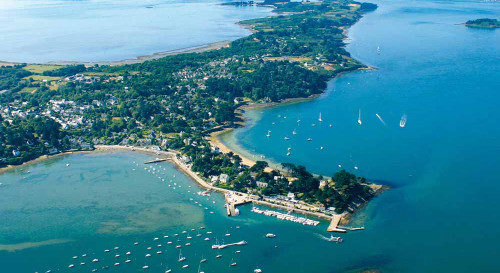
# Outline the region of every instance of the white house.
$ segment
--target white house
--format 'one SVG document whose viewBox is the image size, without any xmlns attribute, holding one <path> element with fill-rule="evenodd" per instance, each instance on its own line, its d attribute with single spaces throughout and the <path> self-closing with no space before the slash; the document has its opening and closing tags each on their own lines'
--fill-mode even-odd
<svg viewBox="0 0 500 273">
<path fill-rule="evenodd" d="M 219 180 L 223 183 L 227 183 L 229 180 L 229 176 L 226 174 L 221 174 Z"/>
</svg>

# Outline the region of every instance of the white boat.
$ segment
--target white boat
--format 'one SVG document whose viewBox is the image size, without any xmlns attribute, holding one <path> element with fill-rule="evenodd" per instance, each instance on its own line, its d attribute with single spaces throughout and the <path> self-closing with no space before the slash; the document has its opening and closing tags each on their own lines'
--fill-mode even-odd
<svg viewBox="0 0 500 273">
<path fill-rule="evenodd" d="M 271 135 L 270 136 L 271 131 L 269 129 L 267 134 L 266 137 L 270 137 Z"/>
<path fill-rule="evenodd" d="M 294 135 L 298 134 L 297 133 L 295 129 L 294 129 L 292 133 Z"/>
<path fill-rule="evenodd" d="M 168 269 L 164 272 L 167 273 L 171 273 L 173 271 L 170 269 Z"/>
<path fill-rule="evenodd" d="M 146 265 L 141 268 L 143 269 L 148 269 L 150 267 Z"/>
<path fill-rule="evenodd" d="M 287 137 L 284 137 L 284 140 L 289 140 L 291 138 Z"/>
<path fill-rule="evenodd" d="M 179 258 L 178 261 L 181 262 L 187 260 L 185 259 L 187 258 L 182 256 L 182 252 L 180 250 L 179 254 Z"/>
<path fill-rule="evenodd" d="M 145 257 L 151 257 L 151 254 L 146 254 Z"/>
<path fill-rule="evenodd" d="M 361 125 L 362 125 L 361 114 L 361 109 L 359 109 L 358 124 Z"/>
<path fill-rule="evenodd" d="M 406 124 L 407 120 L 407 116 L 405 113 L 401 118 L 399 126 L 402 128 L 404 128 Z"/>
<path fill-rule="evenodd" d="M 73 268 L 74 266 L 74 264 L 71 264 L 67 267 L 69 268 Z"/>
<path fill-rule="evenodd" d="M 312 141 L 312 138 L 308 138 L 307 141 Z"/>
<path fill-rule="evenodd" d="M 219 254 L 215 257 L 217 258 L 221 258 L 222 256 L 223 255 Z"/>
<path fill-rule="evenodd" d="M 187 265 L 183 265 L 182 268 L 184 269 L 189 267 L 189 265 L 185 264 Z"/>
<path fill-rule="evenodd" d="M 328 240 L 328 241 L 337 242 L 343 242 L 343 239 L 340 237 L 334 237 L 332 234 L 331 236 Z"/>
<path fill-rule="evenodd" d="M 289 151 L 286 155 L 286 156 L 290 156 L 291 154 Z"/>
<path fill-rule="evenodd" d="M 320 111 L 318 121 L 320 122 L 324 121 L 322 119 L 321 113 Z"/>
<path fill-rule="evenodd" d="M 277 236 L 275 234 L 269 233 L 264 236 L 267 238 L 274 238 Z"/>
<path fill-rule="evenodd" d="M 257 269 L 254 270 L 254 273 L 262 273 L 262 270 L 257 268 Z"/>
<path fill-rule="evenodd" d="M 95 263 L 100 261 L 97 259 L 93 259 L 92 262 Z"/>
<path fill-rule="evenodd" d="M 377 54 L 380 55 L 381 51 L 380 46 L 377 46 Z"/>
</svg>

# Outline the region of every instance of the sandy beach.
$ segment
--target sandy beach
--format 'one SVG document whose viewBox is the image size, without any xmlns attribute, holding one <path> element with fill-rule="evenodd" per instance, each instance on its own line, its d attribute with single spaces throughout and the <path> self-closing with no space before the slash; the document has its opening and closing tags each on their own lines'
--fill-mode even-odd
<svg viewBox="0 0 500 273">
<path fill-rule="evenodd" d="M 149 55 L 138 56 L 137 58 L 133 59 L 128 59 L 116 61 L 108 61 L 86 62 L 71 61 L 57 62 L 49 62 L 43 64 L 58 65 L 70 65 L 83 64 L 88 67 L 96 65 L 107 65 L 114 66 L 130 64 L 141 63 L 150 60 L 154 60 L 169 56 L 181 54 L 194 53 L 201 53 L 207 51 L 219 49 L 224 47 L 228 47 L 231 41 L 222 41 L 218 42 L 212 43 L 209 44 L 191 47 L 172 50 L 160 52 Z"/>
</svg>

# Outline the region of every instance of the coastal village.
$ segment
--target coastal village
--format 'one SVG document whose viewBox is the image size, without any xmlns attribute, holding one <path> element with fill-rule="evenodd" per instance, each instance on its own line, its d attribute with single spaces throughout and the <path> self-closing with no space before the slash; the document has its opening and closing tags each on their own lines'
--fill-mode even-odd
<svg viewBox="0 0 500 273">
<path fill-rule="evenodd" d="M 210 139 L 211 133 L 241 125 L 241 118 L 236 111 L 240 106 L 250 103 L 280 102 L 287 99 L 309 97 L 322 93 L 328 79 L 340 73 L 366 67 L 350 57 L 343 47 L 344 29 L 358 20 L 362 13 L 373 8 L 344 1 L 330 1 L 320 5 L 313 3 L 283 3 L 275 6 L 277 11 L 289 12 L 300 9 L 294 16 L 282 16 L 244 21 L 255 31 L 251 36 L 237 40 L 220 49 L 201 53 L 176 55 L 132 65 L 120 66 L 96 66 L 72 65 L 66 66 L 17 64 L 3 67 L 2 73 L 13 78 L 3 86 L 0 98 L 0 134 L 1 146 L 0 165 L 17 165 L 44 155 L 93 149 L 98 146 L 114 145 L 157 152 L 169 151 L 176 153 L 179 165 L 215 190 L 231 192 L 231 196 L 244 196 L 243 201 L 227 202 L 230 215 L 237 214 L 231 206 L 250 201 L 328 219 L 335 215 L 354 212 L 381 189 L 345 171 L 338 172 L 331 178 L 310 174 L 304 167 L 286 163 L 281 170 L 269 169 L 266 161 L 253 162 L 232 152 L 222 153 Z"/>
</svg>

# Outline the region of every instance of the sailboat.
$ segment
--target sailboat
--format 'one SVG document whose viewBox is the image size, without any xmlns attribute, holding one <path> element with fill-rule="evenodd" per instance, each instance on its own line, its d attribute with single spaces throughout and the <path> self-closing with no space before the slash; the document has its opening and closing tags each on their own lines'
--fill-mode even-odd
<svg viewBox="0 0 500 273">
<path fill-rule="evenodd" d="M 361 115 L 361 110 L 359 109 L 358 124 L 361 125 L 362 124 Z"/>
<path fill-rule="evenodd" d="M 405 127 L 407 120 L 407 116 L 405 113 L 401 118 L 400 123 L 400 127 L 403 128 Z"/>
<path fill-rule="evenodd" d="M 318 121 L 320 122 L 324 121 L 322 119 L 321 113 L 320 111 Z"/>
<path fill-rule="evenodd" d="M 182 256 L 182 252 L 180 250 L 179 254 L 179 258 L 178 261 L 181 262 L 187 260 L 185 259 L 187 258 Z"/>
</svg>

